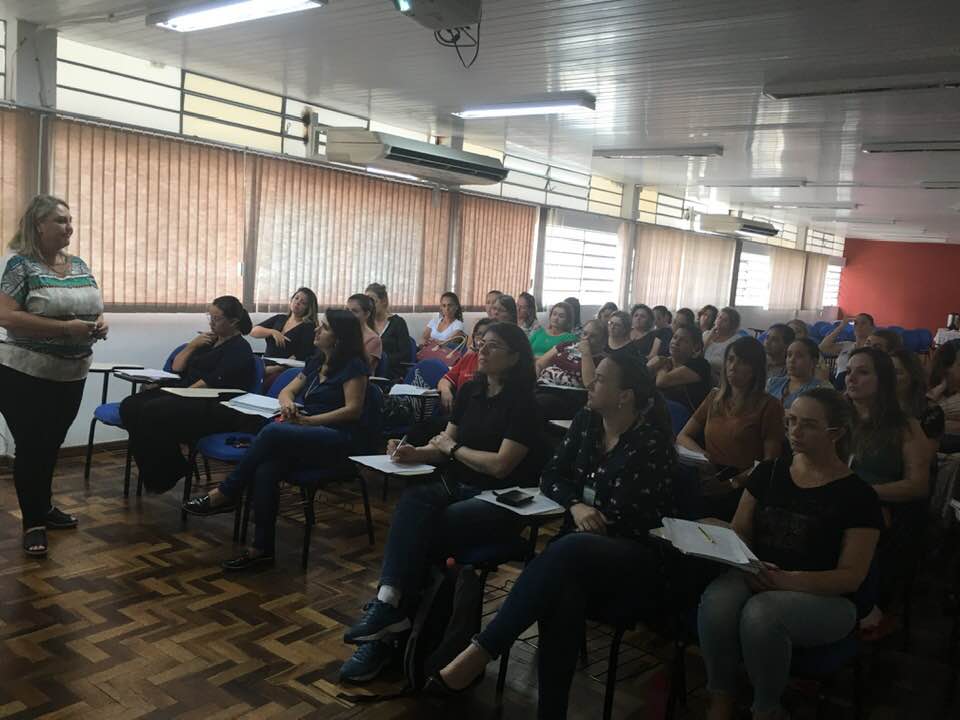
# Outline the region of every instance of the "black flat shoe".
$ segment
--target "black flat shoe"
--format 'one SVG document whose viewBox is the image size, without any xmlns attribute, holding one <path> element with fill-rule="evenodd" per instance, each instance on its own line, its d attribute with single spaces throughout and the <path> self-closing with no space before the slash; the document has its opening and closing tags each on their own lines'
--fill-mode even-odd
<svg viewBox="0 0 960 720">
<path fill-rule="evenodd" d="M 29 556 L 40 558 L 46 557 L 48 548 L 46 529 L 38 526 L 30 528 L 24 532 L 22 545 L 24 553 Z"/>
<path fill-rule="evenodd" d="M 480 673 L 475 679 L 462 689 L 455 689 L 450 687 L 442 678 L 439 672 L 428 677 L 424 686 L 424 692 L 429 695 L 438 698 L 452 698 L 460 696 L 473 689 L 483 681 L 484 677 L 484 673 Z"/>
<path fill-rule="evenodd" d="M 182 509 L 189 514 L 200 516 L 209 516 L 218 514 L 233 513 L 236 508 L 236 503 L 228 501 L 216 506 L 211 505 L 210 497 L 208 494 L 192 498 L 182 505 Z"/>
<path fill-rule="evenodd" d="M 47 529 L 55 530 L 58 529 L 69 529 L 76 528 L 78 524 L 78 518 L 65 512 L 53 506 L 48 512 L 45 518 L 45 524 Z"/>
<path fill-rule="evenodd" d="M 274 556 L 265 554 L 255 556 L 251 555 L 246 551 L 239 556 L 222 564 L 223 570 L 229 572 L 242 571 L 258 566 L 272 564 L 274 560 Z"/>
</svg>

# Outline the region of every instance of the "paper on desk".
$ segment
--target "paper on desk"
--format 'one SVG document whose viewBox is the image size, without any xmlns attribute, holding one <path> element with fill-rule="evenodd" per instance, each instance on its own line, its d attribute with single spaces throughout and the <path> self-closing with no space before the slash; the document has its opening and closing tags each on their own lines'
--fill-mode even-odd
<svg viewBox="0 0 960 720">
<path fill-rule="evenodd" d="M 142 368 L 126 372 L 122 374 L 132 377 L 149 381 L 154 381 L 168 379 L 180 379 L 178 374 L 156 369 Z"/>
<path fill-rule="evenodd" d="M 389 455 L 383 454 L 381 455 L 353 456 L 347 458 L 350 460 L 361 465 L 386 474 L 399 475 L 424 475 L 433 473 L 436 469 L 434 466 L 420 463 L 397 463 L 392 461 Z"/>
<path fill-rule="evenodd" d="M 142 365 L 133 363 L 113 362 L 92 362 L 90 368 L 90 372 L 109 372 L 114 370 L 133 369 L 139 369 L 144 367 Z"/>
<path fill-rule="evenodd" d="M 171 394 L 183 397 L 194 398 L 218 398 L 221 394 L 232 393 L 236 393 L 243 394 L 244 390 L 234 389 L 204 388 L 182 388 L 164 387 L 162 390 Z"/>
<path fill-rule="evenodd" d="M 275 364 L 292 368 L 301 368 L 305 367 L 305 362 L 294 358 L 283 358 L 266 357 L 262 358 L 265 362 L 269 361 Z"/>
<path fill-rule="evenodd" d="M 407 384 L 396 384 L 390 388 L 389 395 L 394 396 L 404 395 L 411 396 L 434 396 L 439 394 L 438 391 L 432 388 L 416 386 Z"/>
<path fill-rule="evenodd" d="M 266 418 L 271 418 L 279 414 L 280 410 L 279 400 L 274 397 L 250 393 L 246 393 L 226 401 L 221 402 L 222 405 L 245 414 L 258 416 Z"/>
<path fill-rule="evenodd" d="M 561 514 L 565 511 L 563 507 L 548 497 L 542 494 L 538 488 L 523 488 L 516 486 L 495 491 L 500 494 L 514 490 L 519 490 L 535 497 L 532 501 L 521 506 L 510 506 L 498 501 L 492 490 L 483 491 L 475 498 L 511 511 L 521 516 Z"/>
<path fill-rule="evenodd" d="M 663 522 L 663 536 L 671 542 L 682 553 L 721 562 L 755 574 L 759 570 L 760 562 L 750 549 L 731 528 L 674 518 L 664 517 Z"/>
<path fill-rule="evenodd" d="M 681 464 L 699 466 L 704 465 L 708 465 L 709 461 L 705 454 L 698 452 L 677 444 L 675 447 L 678 455 L 678 459 Z"/>
</svg>

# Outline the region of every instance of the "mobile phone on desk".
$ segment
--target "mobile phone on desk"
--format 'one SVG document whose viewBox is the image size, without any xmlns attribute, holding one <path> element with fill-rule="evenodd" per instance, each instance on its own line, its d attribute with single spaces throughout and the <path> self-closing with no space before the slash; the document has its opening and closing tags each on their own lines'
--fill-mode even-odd
<svg viewBox="0 0 960 720">
<path fill-rule="evenodd" d="M 517 489 L 504 492 L 492 491 L 498 502 L 511 507 L 520 507 L 528 504 L 534 500 L 534 496 Z"/>
</svg>

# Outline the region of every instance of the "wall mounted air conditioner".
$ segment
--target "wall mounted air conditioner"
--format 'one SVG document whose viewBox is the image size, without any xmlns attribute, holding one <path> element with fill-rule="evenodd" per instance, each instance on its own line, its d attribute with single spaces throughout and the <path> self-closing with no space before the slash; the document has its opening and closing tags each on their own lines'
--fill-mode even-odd
<svg viewBox="0 0 960 720">
<path fill-rule="evenodd" d="M 778 229 L 768 222 L 736 217 L 722 214 L 698 214 L 701 231 L 727 235 L 746 234 L 759 235 L 770 237 L 778 234 Z"/>
<path fill-rule="evenodd" d="M 487 156 L 456 150 L 448 147 L 353 127 L 338 128 L 330 127 L 325 129 L 326 139 L 325 155 L 328 161 L 365 167 L 374 171 L 379 170 L 385 173 L 406 175 L 445 186 L 494 184 L 503 181 L 509 172 L 499 160 Z"/>
</svg>

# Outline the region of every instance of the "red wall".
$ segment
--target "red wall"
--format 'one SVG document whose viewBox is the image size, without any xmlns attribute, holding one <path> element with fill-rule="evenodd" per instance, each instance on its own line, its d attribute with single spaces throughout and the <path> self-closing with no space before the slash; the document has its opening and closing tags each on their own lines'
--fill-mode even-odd
<svg viewBox="0 0 960 720">
<path fill-rule="evenodd" d="M 960 246 L 925 243 L 885 242 L 846 238 L 844 252 L 846 263 L 841 276 L 839 303 L 845 314 L 867 312 L 873 315 L 878 325 L 898 325 L 908 329 L 926 328 L 935 333 L 937 328 L 944 327 L 947 314 L 960 311 Z"/>
</svg>

